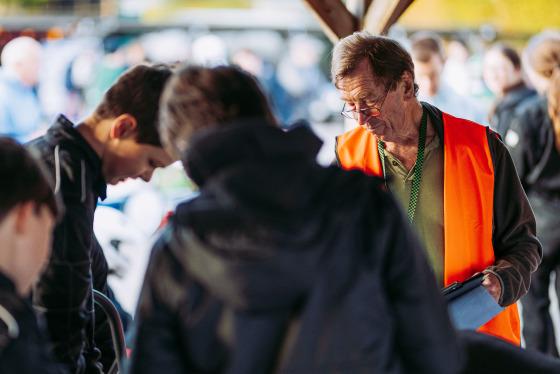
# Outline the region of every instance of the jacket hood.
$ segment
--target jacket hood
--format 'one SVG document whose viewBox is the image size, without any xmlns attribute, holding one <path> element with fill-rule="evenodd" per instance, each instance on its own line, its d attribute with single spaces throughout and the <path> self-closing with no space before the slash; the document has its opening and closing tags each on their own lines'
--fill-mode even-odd
<svg viewBox="0 0 560 374">
<path fill-rule="evenodd" d="M 497 103 L 497 106 L 503 109 L 507 109 L 516 108 L 524 100 L 538 94 L 534 89 L 528 87 L 523 83 L 522 83 L 514 88 L 506 92 L 502 100 Z"/>
<path fill-rule="evenodd" d="M 365 185 L 355 180 L 363 177 L 362 173 L 345 172 L 335 167 L 323 168 L 314 161 L 321 142 L 309 129 L 302 127 L 286 132 L 270 126 L 250 124 L 221 129 L 198 139 L 188 156 L 189 170 L 202 180 L 200 196 L 195 199 L 179 206 L 171 222 L 173 238 L 169 240 L 172 252 L 189 274 L 216 295 L 241 310 L 261 311 L 272 310 L 292 310 L 304 297 L 321 274 L 337 280 L 335 288 L 345 286 L 345 274 L 352 273 L 351 256 L 335 256 L 335 251 L 347 247 L 339 243 L 344 239 L 337 228 L 342 224 L 333 219 L 335 210 L 352 209 L 342 195 L 367 196 Z M 352 222 L 360 217 L 351 217 Z"/>
<path fill-rule="evenodd" d="M 221 170 L 243 163 L 250 163 L 275 158 L 282 158 L 286 161 L 296 159 L 308 161 L 314 160 L 322 144 L 321 140 L 316 137 L 306 126 L 300 126 L 290 131 L 286 132 L 275 126 L 264 122 L 255 121 L 240 123 L 227 123 L 201 131 L 191 139 L 190 146 L 183 158 L 186 170 L 192 180 L 200 186 L 204 184 L 206 180 Z"/>
</svg>

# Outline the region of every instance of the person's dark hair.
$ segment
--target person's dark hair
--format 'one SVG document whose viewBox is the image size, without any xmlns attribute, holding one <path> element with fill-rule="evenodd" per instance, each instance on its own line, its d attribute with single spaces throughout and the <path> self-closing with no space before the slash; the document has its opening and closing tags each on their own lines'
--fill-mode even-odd
<svg viewBox="0 0 560 374">
<path fill-rule="evenodd" d="M 121 74 L 114 84 L 107 90 L 93 114 L 94 118 L 98 120 L 117 117 L 125 113 L 133 116 L 137 122 L 137 142 L 157 146 L 162 146 L 157 131 L 159 101 L 165 84 L 172 72 L 170 67 L 164 64 L 148 65 L 141 64 L 131 68 Z"/>
<path fill-rule="evenodd" d="M 521 70 L 521 60 L 519 55 L 517 51 L 508 45 L 501 42 L 497 42 L 492 45 L 488 50 L 495 50 L 499 52 L 506 58 L 511 62 L 516 70 Z"/>
<path fill-rule="evenodd" d="M 339 41 L 335 46 L 332 53 L 331 76 L 333 83 L 337 88 L 339 81 L 355 70 L 358 65 L 364 58 L 368 58 L 373 74 L 374 81 L 384 85 L 385 90 L 389 90 L 392 82 L 398 80 L 406 70 L 409 72 L 415 82 L 414 68 L 411 56 L 401 44 L 395 40 L 388 37 L 375 35 L 367 31 L 359 31 L 348 36 Z M 414 89 L 416 95 L 418 91 L 418 85 L 414 82 Z M 395 84 L 393 89 L 397 89 Z"/>
<path fill-rule="evenodd" d="M 0 137 L 0 174 L 2 178 L 0 185 L 0 223 L 6 216 L 16 205 L 30 201 L 36 202 L 38 208 L 42 206 L 47 206 L 50 210 L 56 219 L 60 214 L 61 204 L 55 196 L 52 183 L 48 174 L 44 171 L 41 162 L 32 156 L 23 146 L 13 139 L 8 137 Z"/>
<path fill-rule="evenodd" d="M 190 65 L 183 67 L 176 72 L 167 84 L 161 99 L 160 128 L 160 135 L 165 148 L 170 152 L 181 155 L 183 147 L 177 144 L 186 144 L 197 131 L 210 126 L 221 125 L 238 121 L 257 120 L 276 125 L 276 121 L 272 113 L 266 98 L 254 77 L 240 68 L 232 66 L 221 66 L 210 68 Z"/>
<path fill-rule="evenodd" d="M 411 53 L 413 60 L 419 61 L 425 63 L 429 61 L 434 54 L 439 56 L 443 62 L 445 59 L 445 49 L 443 45 L 443 42 L 437 33 L 429 31 L 419 31 L 411 36 Z"/>
<path fill-rule="evenodd" d="M 555 136 L 555 146 L 560 153 L 560 34 L 552 33 L 538 34 L 534 39 L 530 41 L 526 50 L 528 63 L 533 70 L 550 81 L 550 85 L 547 91 L 548 109 L 548 113 L 551 119 L 553 125 Z"/>
</svg>

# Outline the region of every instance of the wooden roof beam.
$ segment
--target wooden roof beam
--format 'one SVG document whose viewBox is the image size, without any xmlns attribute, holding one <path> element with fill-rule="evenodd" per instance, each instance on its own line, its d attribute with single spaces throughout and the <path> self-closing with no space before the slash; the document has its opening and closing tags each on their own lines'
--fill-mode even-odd
<svg viewBox="0 0 560 374">
<path fill-rule="evenodd" d="M 389 29 L 398 19 L 414 0 L 373 0 L 366 13 L 364 19 L 364 28 L 375 34 L 387 34 Z"/>
<path fill-rule="evenodd" d="M 391 26 L 397 22 L 397 21 L 411 4 L 414 0 L 400 0 L 398 6 L 394 9 L 393 13 L 386 24 L 383 31 L 382 30 L 382 34 L 387 34 Z"/>
<path fill-rule="evenodd" d="M 302 0 L 318 18 L 323 31 L 333 44 L 338 42 L 342 38 L 358 30 L 358 20 L 347 8 L 341 0 Z"/>
</svg>

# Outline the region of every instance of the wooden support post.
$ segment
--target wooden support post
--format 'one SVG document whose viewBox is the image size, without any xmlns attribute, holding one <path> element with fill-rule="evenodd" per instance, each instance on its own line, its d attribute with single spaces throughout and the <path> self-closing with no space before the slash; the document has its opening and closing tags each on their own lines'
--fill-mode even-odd
<svg viewBox="0 0 560 374">
<path fill-rule="evenodd" d="M 364 28 L 375 34 L 386 34 L 391 26 L 392 26 L 412 2 L 414 0 L 374 0 L 367 11 L 364 20 Z"/>
<path fill-rule="evenodd" d="M 331 42 L 336 43 L 342 38 L 353 33 L 353 32 L 357 30 L 357 22 L 355 17 L 350 12 L 342 2 L 341 0 L 302 0 L 318 18 L 323 30 Z"/>
<path fill-rule="evenodd" d="M 389 19 L 386 23 L 384 29 L 382 30 L 382 34 L 387 34 L 390 28 L 393 24 L 397 22 L 397 21 L 414 0 L 400 0 Z"/>
</svg>

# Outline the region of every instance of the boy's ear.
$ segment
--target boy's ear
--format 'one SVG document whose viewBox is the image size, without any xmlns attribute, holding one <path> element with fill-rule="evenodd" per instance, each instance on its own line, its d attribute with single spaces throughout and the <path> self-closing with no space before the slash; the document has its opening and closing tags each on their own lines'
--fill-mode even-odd
<svg viewBox="0 0 560 374">
<path fill-rule="evenodd" d="M 14 209 L 15 209 L 15 227 L 16 233 L 21 234 L 25 234 L 27 229 L 28 221 L 33 213 L 34 215 L 35 203 L 31 201 L 27 201 L 17 205 Z"/>
<path fill-rule="evenodd" d="M 121 139 L 129 137 L 134 135 L 136 131 L 137 123 L 135 117 L 126 113 L 121 115 L 114 119 L 111 125 L 110 134 L 111 138 Z"/>
</svg>

